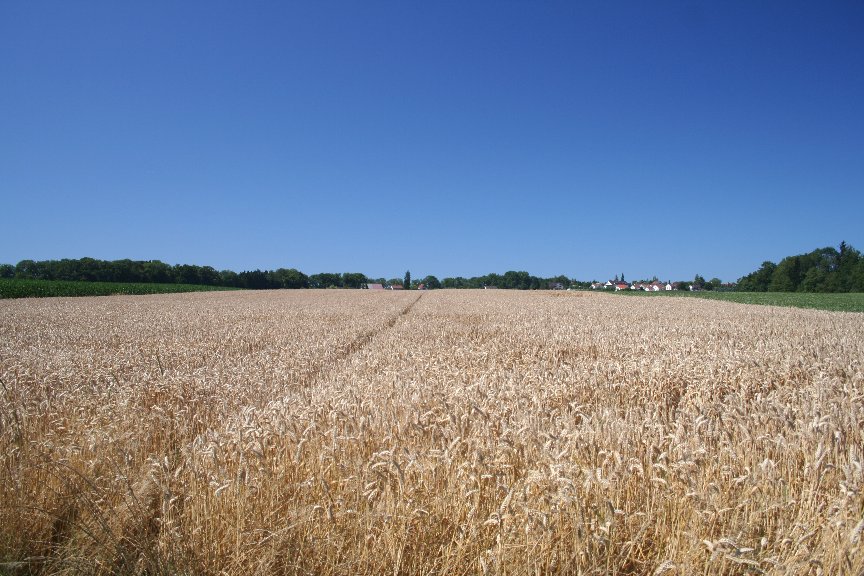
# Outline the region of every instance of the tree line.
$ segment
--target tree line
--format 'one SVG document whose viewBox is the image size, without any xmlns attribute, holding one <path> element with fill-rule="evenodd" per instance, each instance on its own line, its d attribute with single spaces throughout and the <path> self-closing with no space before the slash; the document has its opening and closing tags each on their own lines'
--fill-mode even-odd
<svg viewBox="0 0 864 576">
<path fill-rule="evenodd" d="M 409 271 L 401 278 L 370 278 L 359 272 L 305 274 L 297 269 L 255 270 L 238 273 L 230 270 L 219 271 L 211 267 L 184 264 L 172 265 L 157 260 L 137 261 L 128 259 L 111 261 L 82 258 L 43 261 L 23 260 L 16 265 L 0 264 L 0 278 L 11 278 L 47 280 L 187 284 L 253 289 L 362 288 L 371 283 L 393 286 L 400 285 L 407 289 L 422 287 L 430 289 L 445 288 L 479 288 L 490 287 L 525 290 L 560 288 L 587 289 L 592 283 L 568 278 L 563 275 L 545 278 L 532 275 L 524 271 L 508 271 L 503 274 L 492 273 L 474 277 L 447 277 L 440 280 L 432 275 L 413 280 Z M 763 292 L 767 291 L 790 292 L 864 292 L 864 258 L 858 250 L 842 241 L 838 250 L 832 247 L 822 248 L 809 253 L 785 258 L 778 264 L 766 260 L 758 270 L 741 278 L 736 285 L 721 285 L 719 279 L 713 278 L 708 282 L 698 274 L 692 282 L 676 282 L 678 289 L 718 289 Z"/>
<path fill-rule="evenodd" d="M 492 273 L 482 276 L 468 278 L 460 277 L 439 279 L 432 275 L 412 280 L 410 270 L 401 278 L 371 278 L 359 272 L 305 274 L 297 269 L 255 270 L 238 273 L 230 270 L 217 270 L 212 267 L 185 264 L 171 265 L 157 260 L 139 261 L 127 259 L 111 261 L 88 258 L 54 260 L 22 260 L 17 265 L 0 264 L 0 278 L 73 281 L 188 284 L 255 289 L 348 288 L 362 288 L 371 282 L 389 286 L 398 285 L 410 290 L 422 286 L 429 289 L 446 288 L 479 288 L 490 287 L 513 289 L 546 289 L 555 284 L 565 288 L 573 286 L 585 288 L 591 283 L 574 281 L 562 275 L 548 278 L 537 277 L 523 271 L 509 271 L 503 274 Z"/>
<path fill-rule="evenodd" d="M 817 249 L 809 253 L 786 257 L 777 264 L 766 260 L 759 269 L 739 279 L 737 286 L 737 291 L 764 292 L 864 292 L 864 258 L 860 252 L 842 241 L 838 249 L 831 247 Z"/>
<path fill-rule="evenodd" d="M 237 273 L 230 270 L 218 271 L 211 267 L 184 264 L 172 265 L 157 260 L 137 261 L 129 259 L 110 261 L 87 258 L 41 261 L 23 260 L 16 265 L 0 264 L 0 278 L 11 278 L 45 280 L 140 283 L 188 284 L 255 289 L 282 288 L 310 288 L 310 277 L 294 269 L 280 269 L 269 271 L 254 270 Z M 358 287 L 366 278 L 362 275 L 338 275 L 341 283 Z"/>
</svg>

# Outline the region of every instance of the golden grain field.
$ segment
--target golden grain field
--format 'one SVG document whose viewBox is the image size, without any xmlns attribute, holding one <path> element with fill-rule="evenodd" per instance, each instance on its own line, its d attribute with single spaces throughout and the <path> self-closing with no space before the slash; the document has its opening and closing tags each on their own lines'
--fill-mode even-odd
<svg viewBox="0 0 864 576">
<path fill-rule="evenodd" d="M 0 301 L 0 574 L 375 574 L 860 574 L 864 569 L 864 315 L 754 306 L 681 298 L 625 298 L 602 294 L 492 291 L 375 292 L 365 291 L 277 291 L 150 296 Z"/>
</svg>

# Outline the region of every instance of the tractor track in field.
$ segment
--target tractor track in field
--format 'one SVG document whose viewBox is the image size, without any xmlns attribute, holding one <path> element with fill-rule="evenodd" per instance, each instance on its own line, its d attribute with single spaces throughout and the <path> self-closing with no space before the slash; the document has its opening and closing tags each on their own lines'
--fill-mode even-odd
<svg viewBox="0 0 864 576">
<path fill-rule="evenodd" d="M 393 329 L 399 321 L 409 315 L 414 307 L 421 299 L 424 294 L 419 294 L 414 300 L 394 315 L 389 318 L 381 325 L 360 334 L 347 344 L 339 348 L 333 357 L 328 358 L 327 364 L 320 364 L 305 374 L 301 381 L 301 386 L 307 388 L 324 380 L 335 371 L 337 367 L 372 343 L 375 339 Z"/>
</svg>

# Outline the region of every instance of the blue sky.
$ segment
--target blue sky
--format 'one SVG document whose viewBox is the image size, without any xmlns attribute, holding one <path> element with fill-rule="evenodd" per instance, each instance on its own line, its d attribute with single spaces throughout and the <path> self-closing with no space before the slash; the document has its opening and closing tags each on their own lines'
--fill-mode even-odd
<svg viewBox="0 0 864 576">
<path fill-rule="evenodd" d="M 589 279 L 652 277 L 690 279 L 697 273 L 731 282 L 767 261 L 844 241 L 864 251 L 864 5 L 860 2 L 727 1 L 721 2 L 356 2 L 111 2 L 1 2 L 0 10 L 0 262 L 81 257 L 151 259 L 232 269 L 295 267 L 307 273 L 357 271 L 373 276 L 472 276 L 512 270 Z"/>
</svg>

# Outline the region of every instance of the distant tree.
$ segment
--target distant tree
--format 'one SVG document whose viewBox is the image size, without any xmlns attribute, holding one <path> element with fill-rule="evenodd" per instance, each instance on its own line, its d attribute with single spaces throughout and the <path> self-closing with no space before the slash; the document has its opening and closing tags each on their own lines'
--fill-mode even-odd
<svg viewBox="0 0 864 576">
<path fill-rule="evenodd" d="M 841 289 L 838 274 L 840 258 L 838 250 L 832 247 L 826 247 L 798 257 L 801 263 L 801 273 L 802 279 L 798 289 L 805 292 L 826 292 L 837 291 Z"/>
<path fill-rule="evenodd" d="M 38 267 L 35 261 L 31 260 L 20 260 L 15 267 L 15 278 L 40 279 Z"/>
<path fill-rule="evenodd" d="M 819 267 L 814 266 L 807 270 L 800 285 L 800 290 L 803 292 L 817 292 L 821 291 L 828 274 L 826 271 Z"/>
<path fill-rule="evenodd" d="M 272 276 L 274 285 L 276 283 L 276 287 L 288 289 L 300 289 L 309 287 L 309 278 L 301 272 L 295 269 L 289 269 L 279 268 L 273 272 Z"/>
<path fill-rule="evenodd" d="M 499 279 L 490 279 L 489 285 L 495 285 L 501 288 L 526 290 L 531 288 L 532 278 L 528 272 L 524 271 L 508 271 Z"/>
<path fill-rule="evenodd" d="M 722 281 L 718 278 L 714 277 L 709 282 L 709 286 L 710 284 L 714 290 L 719 289 L 722 285 Z"/>
<path fill-rule="evenodd" d="M 797 291 L 804 278 L 804 273 L 802 273 L 802 266 L 801 257 L 797 256 L 784 258 L 777 266 L 772 274 L 768 290 L 774 292 L 793 292 Z"/>
<path fill-rule="evenodd" d="M 442 280 L 442 287 L 450 289 L 457 289 L 466 288 L 468 285 L 468 280 L 463 277 L 447 277 Z"/>
<path fill-rule="evenodd" d="M 864 258 L 861 258 L 855 266 L 850 275 L 850 283 L 849 290 L 853 292 L 864 292 Z"/>
<path fill-rule="evenodd" d="M 273 287 L 267 273 L 258 269 L 251 271 L 245 271 L 238 274 L 241 287 L 248 289 L 265 289 Z"/>
<path fill-rule="evenodd" d="M 563 275 L 552 277 L 546 279 L 547 285 L 551 282 L 554 283 L 560 283 L 565 289 L 571 287 L 571 280 L 567 277 Z"/>
<path fill-rule="evenodd" d="M 470 279 L 469 282 L 472 288 L 482 288 L 488 286 L 494 286 L 502 289 L 506 284 L 504 276 L 495 273 L 491 273 L 484 276 Z"/>
<path fill-rule="evenodd" d="M 128 259 L 125 259 L 107 263 L 106 270 L 106 276 L 110 277 L 111 281 L 118 282 L 136 282 L 140 281 L 140 277 L 137 273 L 135 263 Z"/>
<path fill-rule="evenodd" d="M 837 268 L 838 284 L 841 291 L 849 291 L 850 287 L 853 282 L 853 276 L 859 263 L 862 259 L 860 252 L 849 246 L 845 242 L 841 242 L 838 257 L 838 264 Z"/>
<path fill-rule="evenodd" d="M 145 278 L 145 282 L 158 283 L 167 283 L 172 281 L 172 271 L 171 266 L 158 260 L 143 262 L 143 273 Z M 222 276 L 220 273 L 220 282 L 222 282 Z M 230 286 L 234 286 L 234 284 L 226 284 Z"/>
<path fill-rule="evenodd" d="M 740 279 L 738 283 L 738 291 L 768 291 L 833 292 L 845 292 L 861 290 L 858 283 L 858 271 L 864 258 L 859 251 L 843 241 L 838 248 L 828 247 L 815 250 L 809 253 L 786 257 L 777 265 L 765 261 L 760 269 Z"/>
<path fill-rule="evenodd" d="M 738 280 L 738 286 L 740 291 L 744 291 L 763 292 L 768 291 L 771 281 L 773 273 L 777 266 L 774 262 L 764 261 L 760 269 Z"/>
<path fill-rule="evenodd" d="M 316 288 L 330 288 L 332 287 L 337 288 L 342 286 L 342 279 L 340 274 L 332 273 L 320 273 L 309 276 L 309 282 L 311 287 Z"/>
<path fill-rule="evenodd" d="M 91 281 L 113 281 L 113 278 L 107 272 L 106 262 L 87 257 L 79 259 L 80 280 Z"/>
<path fill-rule="evenodd" d="M 215 269 L 210 266 L 204 266 L 198 268 L 199 283 L 210 286 L 218 285 L 220 281 L 220 275 Z"/>
<path fill-rule="evenodd" d="M 220 285 L 224 286 L 233 287 L 241 287 L 239 280 L 239 276 L 236 272 L 229 270 L 224 270 L 219 272 L 220 281 Z"/>
<path fill-rule="evenodd" d="M 368 282 L 365 275 L 361 273 L 343 273 L 342 278 L 342 286 L 346 288 L 360 288 Z"/>
<path fill-rule="evenodd" d="M 411 285 L 411 276 L 410 271 L 406 271 L 403 281 L 403 286 L 406 290 L 410 289 Z"/>
<path fill-rule="evenodd" d="M 441 283 L 438 278 L 433 275 L 428 275 L 421 281 L 427 289 L 437 289 L 441 288 Z"/>
<path fill-rule="evenodd" d="M 0 264 L 0 278 L 13 278 L 15 274 L 15 267 L 10 264 Z"/>
<path fill-rule="evenodd" d="M 176 265 L 173 270 L 174 274 L 174 278 L 177 283 L 186 284 L 200 284 L 200 271 L 196 266 L 185 265 Z"/>
</svg>

